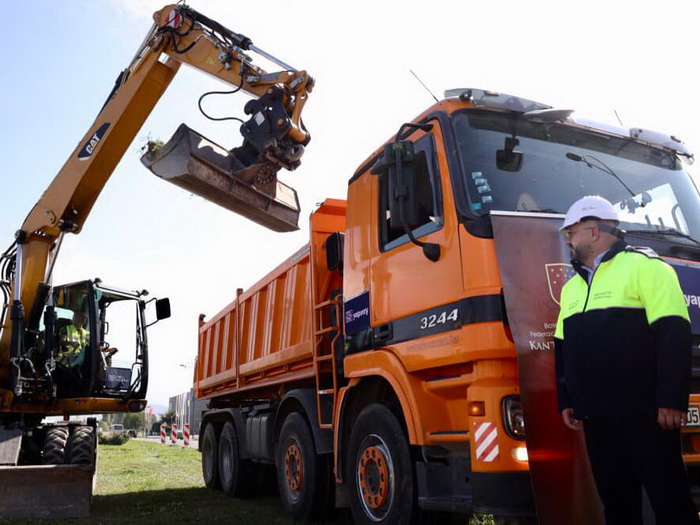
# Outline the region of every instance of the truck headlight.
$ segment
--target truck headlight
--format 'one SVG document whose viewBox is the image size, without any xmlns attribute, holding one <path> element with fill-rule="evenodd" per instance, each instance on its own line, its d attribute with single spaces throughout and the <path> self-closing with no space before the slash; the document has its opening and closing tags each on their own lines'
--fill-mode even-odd
<svg viewBox="0 0 700 525">
<path fill-rule="evenodd" d="M 503 398 L 503 405 L 502 409 L 504 422 L 504 427 L 507 433 L 514 439 L 523 440 L 525 439 L 525 425 L 521 402 L 519 396 L 511 396 Z"/>
</svg>

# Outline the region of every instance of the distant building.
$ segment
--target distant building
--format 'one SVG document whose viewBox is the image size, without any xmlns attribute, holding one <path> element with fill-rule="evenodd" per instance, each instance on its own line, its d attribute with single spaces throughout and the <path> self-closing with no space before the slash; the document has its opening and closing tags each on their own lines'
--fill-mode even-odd
<svg viewBox="0 0 700 525">
<path fill-rule="evenodd" d="M 189 423 L 191 435 L 198 435 L 201 424 L 203 410 L 206 409 L 206 400 L 196 400 L 194 397 L 194 391 L 191 390 L 169 398 L 169 410 L 174 413 L 174 421 L 180 431 L 184 428 L 184 424 Z"/>
</svg>

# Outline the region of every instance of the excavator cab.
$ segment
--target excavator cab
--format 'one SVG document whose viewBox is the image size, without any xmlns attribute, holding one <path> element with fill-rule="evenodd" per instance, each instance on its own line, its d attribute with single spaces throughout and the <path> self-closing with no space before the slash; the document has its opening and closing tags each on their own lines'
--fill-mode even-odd
<svg viewBox="0 0 700 525">
<path fill-rule="evenodd" d="M 61 399 L 87 396 L 105 398 L 142 399 L 146 396 L 148 355 L 146 327 L 170 316 L 169 299 L 146 301 L 147 291 L 131 292 L 105 286 L 98 280 L 89 280 L 54 287 L 39 326 L 35 344 L 30 350 L 22 368 L 26 373 L 20 375 L 19 382 L 23 394 L 40 393 Z M 155 301 L 155 314 L 147 305 Z M 149 323 L 147 318 L 148 314 L 156 319 Z"/>
</svg>

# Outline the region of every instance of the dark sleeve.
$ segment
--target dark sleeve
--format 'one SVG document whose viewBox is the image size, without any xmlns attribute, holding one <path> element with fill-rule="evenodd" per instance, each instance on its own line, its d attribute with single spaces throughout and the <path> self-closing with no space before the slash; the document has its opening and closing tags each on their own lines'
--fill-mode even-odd
<svg viewBox="0 0 700 525">
<path fill-rule="evenodd" d="M 690 323 L 684 318 L 677 316 L 661 317 L 650 325 L 652 330 L 656 337 L 657 375 L 657 408 L 671 408 L 687 412 L 691 377 L 691 355 L 692 341 Z"/>
<path fill-rule="evenodd" d="M 558 404 L 558 409 L 560 412 L 567 408 L 571 408 L 571 403 L 569 394 L 566 383 L 564 371 L 563 350 L 564 341 L 556 337 L 555 336 L 554 341 L 555 363 L 556 381 Z"/>
</svg>

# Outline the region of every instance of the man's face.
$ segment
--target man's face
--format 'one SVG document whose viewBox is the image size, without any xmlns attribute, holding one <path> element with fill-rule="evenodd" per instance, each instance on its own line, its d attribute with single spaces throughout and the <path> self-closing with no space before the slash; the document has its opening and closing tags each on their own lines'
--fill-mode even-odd
<svg viewBox="0 0 700 525">
<path fill-rule="evenodd" d="M 85 325 L 85 315 L 81 313 L 76 313 L 74 316 L 73 323 L 76 327 L 81 328 Z"/>
<path fill-rule="evenodd" d="M 592 237 L 593 231 L 597 228 L 594 222 L 588 221 L 577 223 L 567 228 L 563 233 L 571 252 L 571 258 L 580 262 L 587 261 L 594 251 L 592 243 Z"/>
</svg>

